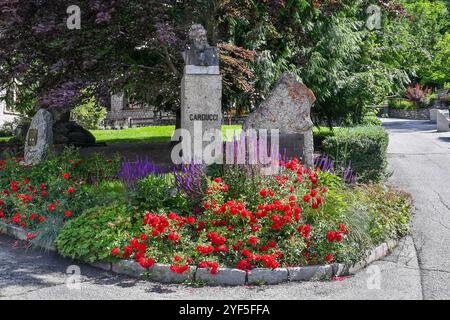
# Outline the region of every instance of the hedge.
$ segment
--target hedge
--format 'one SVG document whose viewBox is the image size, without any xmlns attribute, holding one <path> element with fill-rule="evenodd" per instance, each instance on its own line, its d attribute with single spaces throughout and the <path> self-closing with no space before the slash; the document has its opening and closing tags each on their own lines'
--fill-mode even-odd
<svg viewBox="0 0 450 320">
<path fill-rule="evenodd" d="M 323 144 L 324 153 L 327 154 L 336 162 L 346 166 L 350 164 L 351 161 L 353 172 L 357 174 L 359 182 L 378 181 L 384 176 L 387 165 L 387 150 L 389 139 L 387 132 L 382 127 L 376 126 L 367 126 L 365 127 L 342 128 L 335 130 L 335 135 L 326 138 Z"/>
</svg>

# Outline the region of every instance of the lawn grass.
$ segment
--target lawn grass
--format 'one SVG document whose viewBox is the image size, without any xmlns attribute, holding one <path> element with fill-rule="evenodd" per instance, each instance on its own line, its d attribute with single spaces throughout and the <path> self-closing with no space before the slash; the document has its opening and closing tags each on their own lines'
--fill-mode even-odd
<svg viewBox="0 0 450 320">
<path fill-rule="evenodd" d="M 103 142 L 107 143 L 130 142 L 166 142 L 170 141 L 176 126 L 153 126 L 149 127 L 133 128 L 121 130 L 93 130 L 91 131 L 96 138 L 97 142 L 101 143 Z M 326 136 L 334 134 L 327 127 L 313 127 L 314 135 L 322 135 Z M 241 130 L 241 125 L 226 125 L 222 127 L 222 132 L 225 138 L 226 130 Z M 7 142 L 13 137 L 0 137 L 0 142 Z"/>
<path fill-rule="evenodd" d="M 175 126 L 154 126 L 150 127 L 133 128 L 120 130 L 93 130 L 91 131 L 96 138 L 97 142 L 101 143 L 103 142 L 107 143 L 130 142 L 166 142 L 170 141 L 173 133 L 175 129 Z M 242 126 L 238 125 L 226 125 L 222 127 L 222 132 L 224 136 L 226 131 L 227 130 L 240 130 Z"/>
</svg>

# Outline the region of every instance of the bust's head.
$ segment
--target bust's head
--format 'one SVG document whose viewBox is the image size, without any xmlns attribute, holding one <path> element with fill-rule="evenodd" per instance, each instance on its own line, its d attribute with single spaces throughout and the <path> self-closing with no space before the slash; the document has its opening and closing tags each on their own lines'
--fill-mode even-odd
<svg viewBox="0 0 450 320">
<path fill-rule="evenodd" d="M 189 38 L 191 42 L 194 49 L 202 51 L 208 48 L 209 46 L 207 38 L 206 30 L 205 29 L 202 25 L 198 24 L 193 24 L 195 25 L 192 25 L 189 31 Z"/>
</svg>

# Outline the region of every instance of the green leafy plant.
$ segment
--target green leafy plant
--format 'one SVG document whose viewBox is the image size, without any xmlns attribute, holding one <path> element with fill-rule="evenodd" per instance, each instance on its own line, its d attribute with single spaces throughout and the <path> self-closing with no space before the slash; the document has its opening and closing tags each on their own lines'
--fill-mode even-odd
<svg viewBox="0 0 450 320">
<path fill-rule="evenodd" d="M 106 108 L 99 105 L 93 97 L 84 103 L 75 107 L 72 111 L 72 115 L 78 123 L 85 128 L 91 130 L 95 130 L 99 128 L 101 121 L 105 119 L 107 112 Z"/>
<path fill-rule="evenodd" d="M 387 148 L 389 140 L 388 134 L 382 127 L 372 126 L 367 127 L 342 128 L 334 131 L 336 131 L 334 136 L 326 138 L 324 142 L 324 152 L 330 156 L 336 163 L 347 165 L 351 162 L 353 170 L 357 175 L 360 182 L 370 181 L 371 180 L 378 181 L 385 176 L 385 170 L 387 166 Z"/>
<path fill-rule="evenodd" d="M 137 232 L 142 218 L 134 209 L 128 206 L 115 203 L 107 206 L 93 208 L 85 211 L 81 216 L 66 223 L 60 232 L 55 243 L 58 250 L 63 256 L 90 262 L 102 260 L 106 260 L 111 257 L 111 249 L 115 246 L 119 246 L 128 240 L 131 236 Z"/>
<path fill-rule="evenodd" d="M 137 203 L 142 210 L 156 211 L 160 209 L 164 209 L 173 210 L 179 212 L 189 212 L 189 204 L 186 198 L 175 186 L 175 182 L 174 175 L 171 173 L 158 175 L 152 174 L 143 179 L 138 182 L 136 191 L 132 192 L 132 197 Z"/>
</svg>

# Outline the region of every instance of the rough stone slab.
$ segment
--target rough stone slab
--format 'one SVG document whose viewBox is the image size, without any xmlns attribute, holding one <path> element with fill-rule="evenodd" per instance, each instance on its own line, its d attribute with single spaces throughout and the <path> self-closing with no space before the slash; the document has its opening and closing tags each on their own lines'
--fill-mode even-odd
<svg viewBox="0 0 450 320">
<path fill-rule="evenodd" d="M 435 123 L 437 122 L 437 115 L 438 109 L 430 109 L 430 121 L 431 121 Z"/>
<path fill-rule="evenodd" d="M 440 132 L 448 132 L 450 131 L 449 112 L 446 110 L 438 110 L 437 115 L 437 131 Z"/>
<path fill-rule="evenodd" d="M 279 268 L 275 270 L 269 269 L 256 268 L 252 270 L 248 273 L 248 284 L 277 284 L 288 281 L 288 270 L 285 268 Z"/>
<path fill-rule="evenodd" d="M 365 267 L 366 267 L 367 264 L 366 261 L 358 261 L 360 262 L 355 263 L 349 267 L 348 273 L 350 274 L 354 274 L 356 273 Z"/>
<path fill-rule="evenodd" d="M 112 271 L 119 274 L 126 275 L 133 277 L 137 277 L 138 278 L 142 276 L 145 270 L 146 269 L 142 268 L 140 264 L 134 261 L 128 260 L 123 260 L 112 264 Z"/>
<path fill-rule="evenodd" d="M 323 266 L 314 266 L 296 267 L 288 268 L 289 276 L 289 281 L 311 281 L 330 280 L 333 275 L 333 269 L 331 265 L 325 265 Z"/>
<path fill-rule="evenodd" d="M 109 262 L 93 262 L 95 263 L 90 263 L 90 265 L 96 268 L 98 268 L 107 271 L 111 271 L 112 269 L 112 264 Z"/>
<path fill-rule="evenodd" d="M 7 224 L 1 221 L 0 222 L 0 232 L 6 234 L 7 232 Z"/>
<path fill-rule="evenodd" d="M 340 263 L 336 263 L 332 265 L 333 275 L 334 276 L 338 277 L 348 275 L 348 271 L 350 267 L 351 266 L 344 264 Z"/>
<path fill-rule="evenodd" d="M 24 164 L 28 165 L 32 165 L 40 163 L 44 158 L 48 151 L 53 145 L 53 118 L 52 114 L 48 111 L 44 109 L 40 109 L 33 118 L 29 129 L 27 135 L 25 144 L 24 155 Z"/>
<path fill-rule="evenodd" d="M 398 241 L 396 240 L 388 240 L 387 243 L 386 242 L 389 251 L 393 251 L 398 244 Z"/>
<path fill-rule="evenodd" d="M 303 134 L 304 138 L 303 153 L 303 162 L 309 166 L 313 166 L 313 155 L 314 149 L 312 129 L 313 125 L 310 115 L 312 107 L 316 99 L 313 92 L 302 83 L 298 82 L 293 74 L 284 73 L 277 83 L 267 99 L 252 113 L 247 118 L 243 127 L 244 130 L 255 129 L 255 130 L 266 129 L 278 129 L 280 134 Z"/>
<path fill-rule="evenodd" d="M 246 281 L 246 272 L 238 269 L 219 268 L 219 272 L 215 275 L 211 274 L 210 270 L 206 268 L 197 268 L 196 273 L 195 279 L 198 280 L 203 281 L 210 285 L 229 285 L 231 286 L 244 285 Z"/>
<path fill-rule="evenodd" d="M 164 283 L 182 283 L 188 280 L 193 280 L 195 273 L 195 268 L 191 267 L 185 272 L 183 274 L 179 274 L 175 273 L 170 270 L 170 265 L 162 264 L 156 264 L 148 270 L 147 277 L 150 281 L 154 281 Z"/>
<path fill-rule="evenodd" d="M 27 240 L 27 232 L 23 229 L 12 225 L 8 225 L 7 228 L 7 233 L 12 236 L 18 239 L 23 241 Z"/>
</svg>

